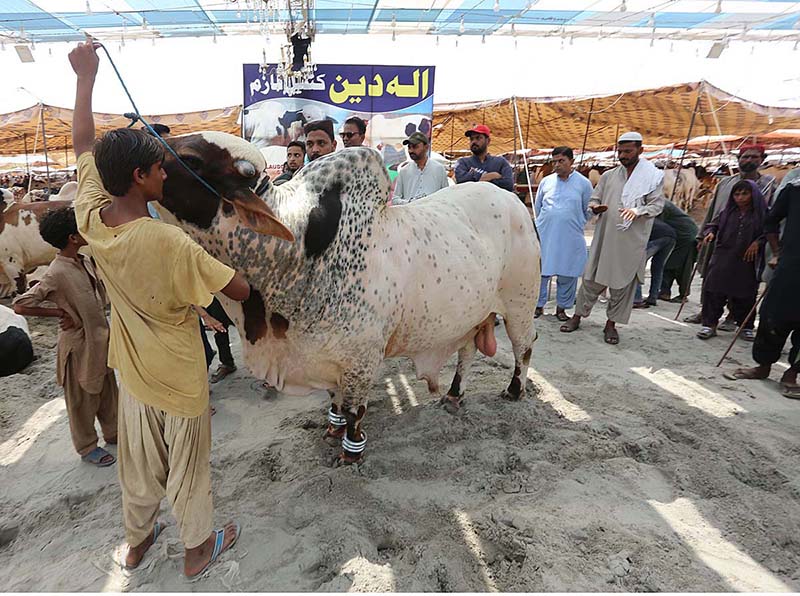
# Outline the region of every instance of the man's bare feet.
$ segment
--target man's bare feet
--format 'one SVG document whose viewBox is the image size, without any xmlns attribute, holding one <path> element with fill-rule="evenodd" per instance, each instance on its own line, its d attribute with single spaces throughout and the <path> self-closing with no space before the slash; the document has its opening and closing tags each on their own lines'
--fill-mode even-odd
<svg viewBox="0 0 800 596">
<path fill-rule="evenodd" d="M 185 550 L 185 557 L 184 572 L 187 577 L 191 578 L 203 573 L 208 566 L 214 562 L 215 558 L 214 554 L 217 537 L 219 531 L 213 531 L 206 541 L 199 546 L 194 548 Z M 241 530 L 239 526 L 232 522 L 230 522 L 224 526 L 221 549 L 215 554 L 217 556 L 231 547 L 238 538 Z"/>
<path fill-rule="evenodd" d="M 747 380 L 764 379 L 768 378 L 771 370 L 771 365 L 759 365 L 759 366 L 747 368 L 738 368 L 731 372 L 723 374 L 724 377 L 733 380 Z"/>
<path fill-rule="evenodd" d="M 145 555 L 147 551 L 155 542 L 163 527 L 157 520 L 152 531 L 142 543 L 134 547 L 129 546 L 124 563 L 126 569 L 134 569 L 138 567 Z"/>
</svg>

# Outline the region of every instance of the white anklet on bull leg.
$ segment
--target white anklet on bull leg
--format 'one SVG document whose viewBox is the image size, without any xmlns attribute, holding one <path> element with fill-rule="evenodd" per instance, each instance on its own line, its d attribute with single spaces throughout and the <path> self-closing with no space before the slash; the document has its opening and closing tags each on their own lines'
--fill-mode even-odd
<svg viewBox="0 0 800 596">
<path fill-rule="evenodd" d="M 342 441 L 342 447 L 341 462 L 347 464 L 360 462 L 363 456 L 367 441 L 367 437 L 365 432 L 361 431 L 361 440 L 351 440 L 345 435 Z"/>
<path fill-rule="evenodd" d="M 344 416 L 334 412 L 333 407 L 331 407 L 328 412 L 328 426 L 324 438 L 342 439 L 345 435 L 347 422 Z"/>
</svg>

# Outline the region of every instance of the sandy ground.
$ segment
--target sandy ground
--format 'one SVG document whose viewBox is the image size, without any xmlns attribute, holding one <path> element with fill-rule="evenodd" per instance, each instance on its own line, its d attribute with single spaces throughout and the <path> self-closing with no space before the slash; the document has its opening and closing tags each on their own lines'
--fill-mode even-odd
<svg viewBox="0 0 800 596">
<path fill-rule="evenodd" d="M 388 361 L 372 390 L 366 428 L 369 435 L 368 457 L 360 467 L 330 468 L 333 449 L 321 440 L 328 400 L 324 393 L 308 397 L 265 396 L 243 369 L 214 387 L 212 468 L 217 523 L 235 519 L 245 527 L 239 544 L 198 582 L 188 583 L 182 576 L 181 546 L 166 502 L 162 518 L 172 523 L 137 573 L 123 573 L 112 560 L 123 539 L 116 468 L 97 469 L 80 461 L 71 446 L 61 391 L 54 381 L 56 322 L 30 319 L 38 360 L 21 374 L 0 380 L 0 526 L 19 523 L 19 537 L 0 549 L 0 586 L 3 590 L 280 591 L 800 591 L 800 403 L 779 396 L 776 380 L 786 365 L 774 370 L 771 381 L 730 382 L 714 366 L 730 339 L 729 333 L 704 343 L 693 336 L 697 328 L 672 321 L 677 304 L 635 312 L 630 325 L 621 328 L 622 344 L 613 348 L 602 343 L 602 304 L 577 334 L 561 334 L 553 314 L 541 318 L 530 377 L 535 394 L 517 404 L 497 398 L 511 377 L 510 345 L 501 330 L 498 357 L 479 359 L 471 374 L 464 411 L 455 417 L 436 406 L 405 361 Z M 749 362 L 750 344 L 739 343 L 724 368 Z M 447 388 L 455 365 L 452 360 L 442 375 Z M 232 337 L 238 360 L 241 346 L 235 332 Z M 696 311 L 696 297 L 686 311 Z"/>
</svg>

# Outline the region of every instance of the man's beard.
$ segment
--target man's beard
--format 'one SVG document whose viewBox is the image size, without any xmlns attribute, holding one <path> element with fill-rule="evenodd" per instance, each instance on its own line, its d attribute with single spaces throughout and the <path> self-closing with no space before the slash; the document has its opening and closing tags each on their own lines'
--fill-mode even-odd
<svg viewBox="0 0 800 596">
<path fill-rule="evenodd" d="M 740 167 L 741 170 L 746 173 L 751 173 L 757 170 L 759 165 L 753 162 L 744 162 Z"/>
</svg>

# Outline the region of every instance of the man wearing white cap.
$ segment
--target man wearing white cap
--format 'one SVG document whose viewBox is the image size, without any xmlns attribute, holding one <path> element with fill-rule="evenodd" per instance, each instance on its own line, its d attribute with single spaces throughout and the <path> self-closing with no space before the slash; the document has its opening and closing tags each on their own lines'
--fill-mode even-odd
<svg viewBox="0 0 800 596">
<path fill-rule="evenodd" d="M 663 172 L 647 161 L 639 158 L 642 152 L 642 136 L 637 132 L 625 132 L 618 140 L 617 149 L 620 165 L 602 175 L 589 203 L 590 210 L 600 215 L 595 231 L 588 261 L 583 276 L 583 283 L 578 292 L 574 316 L 561 327 L 561 332 L 573 332 L 579 328 L 581 318 L 589 315 L 600 294 L 608 287 L 610 293 L 604 337 L 606 343 L 614 345 L 620 341 L 615 323 L 627 323 L 630 317 L 637 283 L 645 279 L 646 247 L 653 223 L 653 218 L 661 213 L 664 205 Z"/>
</svg>

